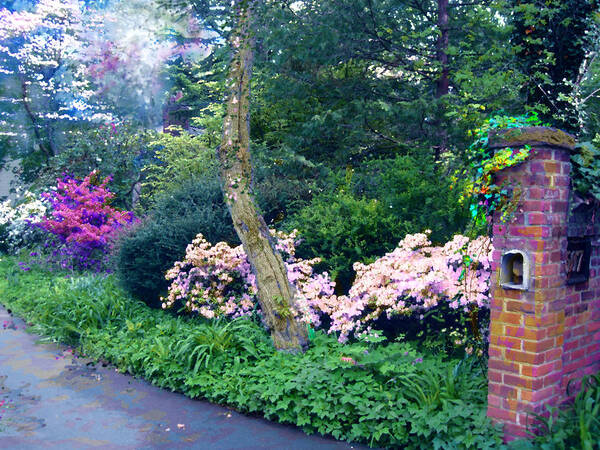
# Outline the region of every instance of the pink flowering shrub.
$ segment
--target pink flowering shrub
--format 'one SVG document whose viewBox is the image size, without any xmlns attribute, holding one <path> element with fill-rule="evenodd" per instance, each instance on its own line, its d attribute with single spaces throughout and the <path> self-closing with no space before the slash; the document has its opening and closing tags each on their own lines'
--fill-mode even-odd
<svg viewBox="0 0 600 450">
<path fill-rule="evenodd" d="M 103 256 L 107 253 L 110 240 L 121 227 L 136 220 L 131 212 L 118 210 L 109 205 L 114 196 L 107 186 L 111 177 L 107 177 L 98 184 L 94 184 L 98 174 L 94 171 L 81 180 L 68 176 L 58 180 L 56 188 L 49 192 L 43 193 L 42 197 L 50 203 L 51 207 L 49 212 L 37 225 L 55 237 L 58 242 L 53 242 L 53 257 L 63 256 L 61 265 L 65 267 L 82 269 L 91 268 L 100 268 Z"/>
<path fill-rule="evenodd" d="M 329 332 L 339 332 L 339 340 L 344 343 L 351 335 L 368 337 L 376 334 L 372 327 L 373 322 L 382 316 L 390 318 L 396 315 L 419 315 L 443 302 L 453 309 L 468 308 L 472 305 L 487 306 L 489 288 L 491 245 L 489 238 L 483 236 L 473 240 L 459 234 L 443 246 L 432 246 L 427 233 L 407 235 L 394 251 L 368 265 L 357 263 L 353 265 L 358 275 L 347 296 L 334 296 L 335 284 L 326 273 L 315 274 L 312 267 L 321 261 L 317 258 L 306 260 L 296 258 L 297 230 L 290 234 L 276 232 L 276 248 L 282 253 L 290 281 L 298 291 L 297 315 L 300 319 L 314 327 L 320 326 L 323 316 L 328 316 Z M 250 314 L 255 306 L 257 291 L 255 277 L 241 245 L 234 248 L 223 242 L 212 245 L 200 234 L 186 249 L 186 257 L 167 272 L 166 277 L 171 283 L 167 297 L 161 299 L 163 308 L 169 308 L 180 300 L 187 309 L 208 318 L 223 316 L 234 317 Z"/>
<path fill-rule="evenodd" d="M 320 310 L 331 317 L 330 332 L 340 332 L 340 341 L 345 341 L 352 332 L 356 335 L 371 333 L 370 323 L 385 314 L 389 318 L 395 315 L 419 314 L 436 306 L 441 302 L 447 302 L 452 309 L 466 308 L 470 305 L 487 306 L 490 272 L 491 243 L 488 237 L 482 237 L 472 240 L 462 235 L 455 235 L 451 241 L 440 247 L 432 246 L 426 233 L 405 236 L 396 249 L 369 265 L 358 263 L 353 264 L 358 275 L 347 296 L 325 298 L 319 305 Z"/>
<path fill-rule="evenodd" d="M 255 276 L 242 246 L 232 247 L 222 241 L 213 246 L 199 233 L 196 238 L 187 248 L 184 260 L 176 262 L 173 268 L 167 272 L 166 279 L 171 281 L 167 297 L 161 299 L 163 308 L 170 308 L 178 301 L 182 301 L 187 309 L 198 313 L 207 318 L 226 316 L 233 318 L 250 314 L 255 307 L 257 291 Z M 289 280 L 298 291 L 297 315 L 304 321 L 316 325 L 320 324 L 319 305 L 333 294 L 334 282 L 330 280 L 327 273 L 319 274 L 313 273 L 313 266 L 321 261 L 317 258 L 306 260 L 296 258 L 295 253 L 297 230 L 290 233 L 274 232 L 277 250 L 281 252 L 286 266 Z"/>
</svg>

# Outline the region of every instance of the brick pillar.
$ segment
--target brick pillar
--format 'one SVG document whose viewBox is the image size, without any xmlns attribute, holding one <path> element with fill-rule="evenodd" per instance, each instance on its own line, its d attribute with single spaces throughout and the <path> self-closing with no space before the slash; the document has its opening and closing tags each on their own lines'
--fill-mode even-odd
<svg viewBox="0 0 600 450">
<path fill-rule="evenodd" d="M 566 255 L 567 239 L 567 220 L 570 178 L 570 153 L 575 143 L 573 137 L 559 130 L 541 127 L 506 130 L 490 137 L 490 146 L 494 148 L 520 148 L 527 144 L 532 147 L 529 159 L 520 165 L 505 170 L 497 174 L 497 184 L 506 183 L 516 192 L 521 191 L 520 206 L 513 219 L 508 224 L 500 224 L 499 217 L 494 217 L 493 241 L 494 249 L 492 268 L 489 368 L 488 417 L 505 424 L 505 440 L 527 436 L 528 412 L 542 412 L 544 404 L 556 404 L 564 398 L 564 389 L 561 385 L 563 362 L 562 358 L 565 320 L 566 275 L 564 262 Z M 522 283 L 518 277 L 513 280 L 504 279 L 507 268 L 502 269 L 503 259 L 516 272 L 519 265 L 523 266 Z M 511 263 L 512 254 L 518 254 L 523 262 Z"/>
</svg>

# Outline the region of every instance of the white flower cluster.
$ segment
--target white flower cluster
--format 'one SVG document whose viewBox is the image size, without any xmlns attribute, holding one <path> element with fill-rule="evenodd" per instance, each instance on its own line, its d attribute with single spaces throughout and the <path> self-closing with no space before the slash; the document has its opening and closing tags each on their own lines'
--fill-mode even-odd
<svg viewBox="0 0 600 450">
<path fill-rule="evenodd" d="M 32 225 L 40 221 L 45 216 L 47 208 L 38 196 L 26 190 L 18 199 L 13 202 L 9 200 L 0 203 L 0 247 L 3 247 L 11 253 L 16 253 L 22 249 L 33 244 L 39 239 L 40 231 Z"/>
</svg>

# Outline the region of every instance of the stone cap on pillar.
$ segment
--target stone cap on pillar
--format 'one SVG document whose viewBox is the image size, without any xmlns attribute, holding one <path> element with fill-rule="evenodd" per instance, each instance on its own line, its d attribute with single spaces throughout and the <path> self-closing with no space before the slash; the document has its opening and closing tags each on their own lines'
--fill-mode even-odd
<svg viewBox="0 0 600 450">
<path fill-rule="evenodd" d="M 515 128 L 490 130 L 488 144 L 489 148 L 493 149 L 509 147 L 521 147 L 526 145 L 535 146 L 545 145 L 549 146 L 562 148 L 570 151 L 574 150 L 576 142 L 575 137 L 557 128 L 543 127 L 524 127 L 522 128 Z"/>
</svg>

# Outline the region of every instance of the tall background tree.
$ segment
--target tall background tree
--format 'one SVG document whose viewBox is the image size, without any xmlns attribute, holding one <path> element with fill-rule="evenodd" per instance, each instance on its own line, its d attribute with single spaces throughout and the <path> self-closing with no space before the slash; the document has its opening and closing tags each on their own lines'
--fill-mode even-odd
<svg viewBox="0 0 600 450">
<path fill-rule="evenodd" d="M 597 18 L 594 13 L 599 8 L 597 0 L 559 0 L 541 1 L 511 0 L 511 21 L 513 28 L 511 39 L 516 48 L 519 63 L 527 78 L 522 87 L 528 106 L 539 111 L 544 119 L 557 126 L 578 135 L 583 126 L 579 119 L 576 102 L 573 97 L 574 83 L 578 80 L 587 52 L 594 43 L 590 39 L 595 35 L 590 32 Z"/>
</svg>

